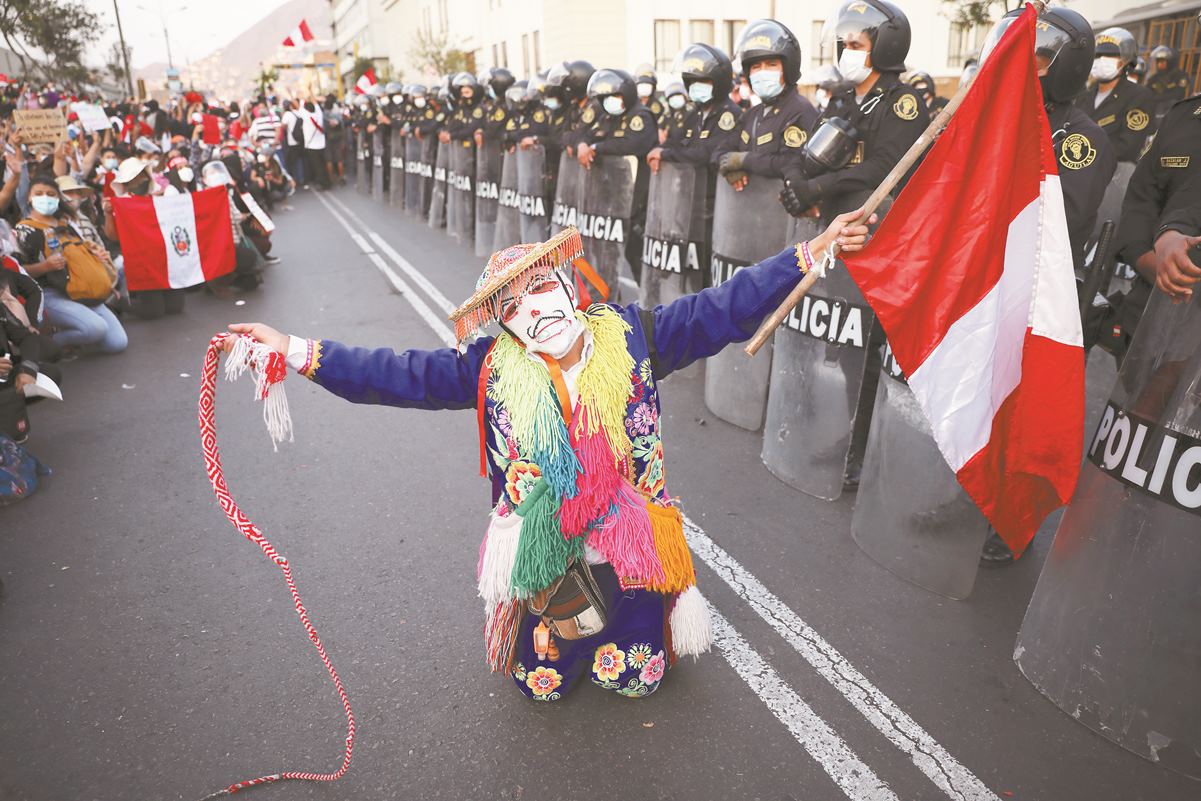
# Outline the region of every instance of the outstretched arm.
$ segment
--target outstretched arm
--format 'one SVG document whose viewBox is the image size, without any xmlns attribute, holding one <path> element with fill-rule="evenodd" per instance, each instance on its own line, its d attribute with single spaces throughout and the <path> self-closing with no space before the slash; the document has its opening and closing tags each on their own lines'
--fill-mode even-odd
<svg viewBox="0 0 1201 801">
<path fill-rule="evenodd" d="M 491 344 L 491 338 L 476 340 L 461 353 L 451 348 L 431 350 L 407 350 L 399 354 L 388 348 L 372 349 L 352 348 L 330 340 L 307 340 L 288 336 L 260 323 L 229 325 L 230 331 L 237 334 L 248 334 L 286 357 L 290 367 L 331 392 L 351 402 L 388 405 L 431 410 L 472 408 L 476 403 L 480 368 Z"/>
</svg>

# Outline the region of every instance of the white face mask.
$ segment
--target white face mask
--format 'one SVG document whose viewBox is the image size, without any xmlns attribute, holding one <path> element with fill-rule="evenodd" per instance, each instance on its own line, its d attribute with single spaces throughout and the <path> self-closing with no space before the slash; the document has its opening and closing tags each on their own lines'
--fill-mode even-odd
<svg viewBox="0 0 1201 801">
<path fill-rule="evenodd" d="M 839 59 L 838 71 L 842 77 L 851 83 L 857 85 L 861 83 L 871 75 L 871 69 L 866 63 L 870 51 L 844 49 Z"/>
<path fill-rule="evenodd" d="M 1107 56 L 1096 57 L 1093 63 L 1090 73 L 1090 77 L 1097 81 L 1104 82 L 1112 81 L 1118 76 L 1120 68 L 1120 61 L 1117 57 Z"/>
<path fill-rule="evenodd" d="M 749 79 L 752 89 L 759 98 L 769 100 L 779 95 L 784 90 L 782 70 L 775 70 L 761 69 L 751 74 Z"/>
<path fill-rule="evenodd" d="M 413 101 L 414 106 L 417 108 L 424 108 L 426 105 L 426 99 L 422 96 L 417 96 Z"/>
<path fill-rule="evenodd" d="M 683 95 L 677 95 L 673 95 L 666 100 L 670 108 L 677 110 L 682 109 L 685 104 L 685 99 Z"/>
<path fill-rule="evenodd" d="M 643 82 L 637 84 L 637 93 L 640 98 L 645 99 L 651 96 L 653 87 L 650 83 Z"/>
<path fill-rule="evenodd" d="M 547 109 L 552 111 L 556 110 L 560 108 L 560 102 L 557 98 L 549 97 L 544 100 L 544 104 Z"/>
<path fill-rule="evenodd" d="M 562 358 L 574 346 L 584 328 L 575 315 L 575 292 L 571 281 L 559 274 L 550 277 L 539 286 L 533 286 L 521 301 L 508 300 L 501 304 L 502 319 L 508 317 L 504 325 L 525 347 L 528 353 L 543 353 L 556 359 Z"/>
<path fill-rule="evenodd" d="M 188 167 L 183 167 L 178 170 L 178 176 L 184 183 L 189 184 L 194 180 L 194 172 L 192 168 Z"/>
<path fill-rule="evenodd" d="M 688 90 L 689 97 L 695 102 L 702 105 L 708 104 L 713 98 L 713 87 L 711 83 L 700 81 L 695 81 L 689 85 Z"/>
<path fill-rule="evenodd" d="M 613 116 L 617 116 L 623 113 L 625 109 L 624 100 L 619 96 L 611 95 L 604 98 L 602 102 L 602 106 L 607 113 Z"/>
<path fill-rule="evenodd" d="M 818 88 L 815 92 L 815 104 L 819 110 L 824 110 L 827 106 L 830 99 L 830 93 L 823 89 Z"/>
</svg>

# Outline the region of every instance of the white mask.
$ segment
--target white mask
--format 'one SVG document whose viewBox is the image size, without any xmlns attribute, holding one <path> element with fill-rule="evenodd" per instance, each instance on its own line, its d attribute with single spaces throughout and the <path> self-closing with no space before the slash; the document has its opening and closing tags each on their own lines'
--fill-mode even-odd
<svg viewBox="0 0 1201 801">
<path fill-rule="evenodd" d="M 194 170 L 190 167 L 183 167 L 178 170 L 178 177 L 185 183 L 190 184 L 194 178 Z"/>
<path fill-rule="evenodd" d="M 1118 75 L 1120 68 L 1120 61 L 1117 57 L 1107 56 L 1102 56 L 1094 59 L 1090 73 L 1090 77 L 1101 82 L 1106 82 L 1114 80 Z"/>
<path fill-rule="evenodd" d="M 677 110 L 682 109 L 685 104 L 685 99 L 683 95 L 676 94 L 678 95 L 673 95 L 666 100 L 670 108 Z"/>
<path fill-rule="evenodd" d="M 520 301 L 507 300 L 501 304 L 501 315 L 503 324 L 525 347 L 528 353 L 543 353 L 556 359 L 562 358 L 575 344 L 584 329 L 576 316 L 574 287 L 569 279 L 559 274 L 551 276 L 540 285 L 534 285 Z"/>
<path fill-rule="evenodd" d="M 625 109 L 624 100 L 619 96 L 615 95 L 611 95 L 604 98 L 602 102 L 602 106 L 607 113 L 613 116 L 617 116 L 623 113 Z"/>
<path fill-rule="evenodd" d="M 645 99 L 649 97 L 652 93 L 652 85 L 649 83 L 643 82 L 637 84 L 637 93 L 640 98 Z"/>
<path fill-rule="evenodd" d="M 426 99 L 422 96 L 417 96 L 413 101 L 413 105 L 417 108 L 424 108 L 426 104 Z"/>
<path fill-rule="evenodd" d="M 557 98 L 552 97 L 548 97 L 544 100 L 544 104 L 546 108 L 553 111 L 559 109 L 561 104 Z"/>
<path fill-rule="evenodd" d="M 689 97 L 698 104 L 705 105 L 712 101 L 713 97 L 713 87 L 711 83 L 702 81 L 695 81 L 689 85 L 688 90 Z"/>
<path fill-rule="evenodd" d="M 869 51 L 844 49 L 839 59 L 837 70 L 841 76 L 852 84 L 857 85 L 861 83 L 871 75 L 871 69 L 866 64 Z"/>
<path fill-rule="evenodd" d="M 818 88 L 815 92 L 815 105 L 820 110 L 824 110 L 828 105 L 830 98 L 830 93 L 824 89 Z"/>
</svg>

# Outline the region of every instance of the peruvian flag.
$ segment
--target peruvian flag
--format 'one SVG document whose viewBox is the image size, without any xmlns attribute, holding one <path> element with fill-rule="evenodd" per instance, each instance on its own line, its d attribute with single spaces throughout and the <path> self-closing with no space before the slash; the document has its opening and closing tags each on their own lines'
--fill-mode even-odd
<svg viewBox="0 0 1201 801">
<path fill-rule="evenodd" d="M 373 68 L 368 68 L 359 78 L 355 85 L 354 90 L 357 94 L 367 94 L 370 90 L 377 82 Z"/>
<path fill-rule="evenodd" d="M 282 45 L 285 47 L 299 47 L 315 38 L 310 29 L 306 20 L 302 19 L 297 27 L 283 40 Z"/>
<path fill-rule="evenodd" d="M 939 448 L 961 484 L 1016 555 L 1021 555 L 1048 513 L 1071 500 L 1082 454 L 1084 369 L 1081 325 L 1062 193 L 1035 62 L 1035 8 L 1029 4 L 984 63 L 962 105 L 881 224 L 869 247 L 843 259 L 884 327 L 896 358 L 932 427 Z"/>
<path fill-rule="evenodd" d="M 124 260 L 128 288 L 133 291 L 177 289 L 190 287 L 232 272 L 235 266 L 235 253 L 228 193 L 224 187 L 216 187 L 188 194 L 148 197 L 119 197 L 114 199 L 115 220 Z"/>
</svg>

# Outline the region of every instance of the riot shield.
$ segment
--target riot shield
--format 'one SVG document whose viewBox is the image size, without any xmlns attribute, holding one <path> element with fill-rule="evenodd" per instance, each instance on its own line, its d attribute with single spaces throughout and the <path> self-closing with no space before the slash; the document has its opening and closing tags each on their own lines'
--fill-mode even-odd
<svg viewBox="0 0 1201 801">
<path fill-rule="evenodd" d="M 854 540 L 867 555 L 898 577 L 938 594 L 955 599 L 965 599 L 972 590 L 979 567 L 981 551 L 989 532 L 989 523 L 960 485 L 938 450 L 929 423 L 886 346 L 861 477 L 861 488 L 853 513 L 851 530 Z M 776 360 L 782 356 L 777 342 Z"/>
<path fill-rule="evenodd" d="M 476 164 L 475 147 L 473 143 L 458 142 L 453 144 L 452 167 L 454 171 L 454 180 L 448 186 L 449 197 L 453 198 L 455 208 L 453 234 L 460 243 L 468 247 L 473 247 L 475 232 L 475 182 Z"/>
<path fill-rule="evenodd" d="M 423 154 L 424 143 L 411 134 L 405 141 L 405 164 L 406 170 L 405 193 L 405 208 L 407 213 L 415 215 L 424 219 L 428 213 L 428 194 L 429 184 L 426 175 L 428 165 Z"/>
<path fill-rule="evenodd" d="M 360 127 L 356 135 L 357 149 L 357 160 L 358 168 L 356 172 L 356 190 L 362 193 L 369 193 L 371 176 L 369 156 L 370 157 L 369 139 L 364 127 Z"/>
<path fill-rule="evenodd" d="M 631 229 L 635 185 L 638 169 L 638 160 L 632 156 L 597 156 L 584 174 L 577 226 L 581 233 L 585 257 L 603 280 L 608 284 L 611 298 L 617 298 L 619 287 L 618 281 L 625 252 L 626 241 Z"/>
<path fill-rule="evenodd" d="M 554 193 L 553 208 L 549 223 L 549 233 L 553 236 L 568 227 L 577 225 L 577 219 L 584 181 L 584 171 L 576 159 L 570 156 L 565 151 L 561 154 L 557 180 Z"/>
<path fill-rule="evenodd" d="M 853 429 L 867 365 L 874 316 L 846 269 L 839 264 L 802 300 L 776 332 L 762 458 L 767 467 L 778 479 L 814 497 L 833 501 L 842 493 Z M 815 218 L 793 220 L 789 241 L 810 240 L 822 230 Z"/>
<path fill-rule="evenodd" d="M 389 205 L 395 208 L 403 208 L 405 196 L 405 141 L 398 126 L 392 130 L 389 154 L 390 172 L 389 195 Z"/>
<path fill-rule="evenodd" d="M 705 224 L 707 170 L 690 165 L 663 161 L 658 172 L 650 175 L 645 227 L 642 249 L 642 263 L 639 302 L 645 309 L 669 303 L 685 294 L 696 292 L 703 287 L 704 273 L 700 267 L 708 262 L 708 228 Z"/>
<path fill-rule="evenodd" d="M 475 252 L 477 256 L 486 257 L 491 254 L 497 223 L 500 190 L 502 151 L 499 141 L 486 140 L 481 148 L 477 150 L 475 159 Z"/>
<path fill-rule="evenodd" d="M 428 223 L 431 228 L 444 228 L 447 223 L 447 174 L 450 150 L 454 143 L 446 144 L 433 141 L 435 152 L 431 179 L 432 183 L 428 213 Z"/>
<path fill-rule="evenodd" d="M 1201 778 L 1201 661 L 1201 453 L 1201 292 L 1176 305 L 1158 289 L 1152 296 L 1096 430 L 1086 432 L 1086 457 L 1072 502 L 1063 515 L 1018 636 L 1013 657 L 1024 674 L 1051 701 L 1082 724 L 1140 756 L 1194 778 Z"/>
<path fill-rule="evenodd" d="M 544 147 L 540 146 L 517 150 L 518 207 L 520 214 L 520 241 L 524 243 L 541 242 L 548 238 L 548 223 L 546 185 L 546 155 Z M 558 206 L 558 195 L 556 191 L 555 209 L 557 214 Z M 574 206 L 574 193 L 571 197 Z"/>
<path fill-rule="evenodd" d="M 386 163 L 384 159 L 384 140 L 382 128 L 378 127 L 371 135 L 371 195 L 374 200 L 379 201 L 384 198 L 384 185 L 383 181 L 386 170 Z"/>
<path fill-rule="evenodd" d="M 1125 196 L 1128 184 L 1136 165 L 1131 162 L 1118 162 L 1116 169 L 1111 180 L 1107 186 L 1097 212 L 1097 217 L 1090 241 L 1094 242 L 1099 238 L 1101 228 L 1106 221 L 1111 220 L 1115 222 L 1115 230 L 1120 222 L 1122 203 Z"/>
<path fill-rule="evenodd" d="M 737 270 L 756 263 L 776 254 L 788 245 L 789 217 L 779 204 L 779 181 L 753 175 L 746 187 L 738 193 L 724 180 L 717 181 L 712 239 L 711 286 L 717 286 L 730 279 Z M 772 359 L 772 347 L 766 346 L 750 359 L 739 347 L 730 347 L 707 360 L 705 380 L 705 403 L 711 412 L 725 421 L 749 430 L 758 430 L 763 424 Z"/>
<path fill-rule="evenodd" d="M 521 242 L 521 223 L 519 201 L 518 171 L 518 151 L 503 153 L 501 174 L 497 204 L 497 217 L 492 244 L 493 252 L 499 251 L 510 245 Z M 481 240 L 477 235 L 477 249 Z"/>
</svg>

